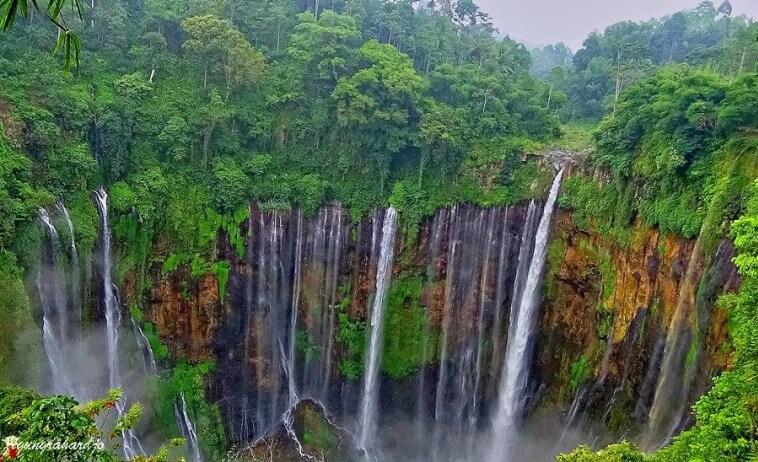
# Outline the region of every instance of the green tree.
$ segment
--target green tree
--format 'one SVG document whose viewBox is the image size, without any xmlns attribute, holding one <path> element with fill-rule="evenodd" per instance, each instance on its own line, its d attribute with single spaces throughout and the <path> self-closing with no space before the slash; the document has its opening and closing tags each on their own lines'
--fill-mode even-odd
<svg viewBox="0 0 758 462">
<path fill-rule="evenodd" d="M 182 27 L 187 32 L 188 38 L 183 44 L 183 48 L 197 57 L 203 69 L 203 87 L 207 88 L 209 75 L 209 71 L 213 69 L 223 73 L 227 93 L 227 98 L 233 89 L 245 84 L 253 84 L 259 81 L 262 76 L 264 65 L 263 55 L 252 47 L 245 37 L 228 21 L 212 15 L 191 17 L 182 21 Z"/>
<path fill-rule="evenodd" d="M 359 70 L 351 76 L 340 79 L 332 95 L 337 105 L 337 119 L 341 128 L 350 130 L 359 143 L 367 149 L 377 165 L 380 177 L 380 190 L 384 190 L 384 184 L 388 176 L 392 157 L 411 143 L 415 132 L 419 117 L 418 106 L 424 86 L 422 78 L 415 72 L 411 60 L 393 47 L 371 40 L 361 47 L 359 53 L 360 59 Z"/>
<path fill-rule="evenodd" d="M 320 96 L 331 93 L 338 79 L 345 75 L 349 68 L 353 63 L 360 36 L 355 20 L 351 17 L 337 14 L 331 11 L 327 10 L 316 20 L 315 16 L 308 12 L 298 15 L 299 22 L 291 38 L 288 50 L 289 55 L 300 69 L 302 81 L 313 95 Z"/>
<path fill-rule="evenodd" d="M 438 102 L 433 99 L 428 99 L 424 107 L 420 122 L 418 136 L 418 143 L 421 154 L 419 165 L 419 183 L 422 182 L 426 166 L 430 163 L 437 165 L 443 173 L 451 173 L 456 169 L 462 158 L 466 144 L 465 139 L 465 115 L 461 109 L 452 107 L 443 103 Z"/>
<path fill-rule="evenodd" d="M 218 125 L 224 122 L 232 116 L 232 112 L 216 90 L 212 89 L 209 96 L 209 100 L 207 104 L 201 108 L 199 114 L 203 125 L 202 138 L 202 165 L 206 166 L 208 162 L 212 137 Z"/>
<path fill-rule="evenodd" d="M 641 452 L 629 443 L 618 443 L 610 446 L 596 453 L 585 446 L 581 446 L 569 454 L 558 456 L 557 461 L 560 462 L 643 462 L 647 459 Z"/>
</svg>

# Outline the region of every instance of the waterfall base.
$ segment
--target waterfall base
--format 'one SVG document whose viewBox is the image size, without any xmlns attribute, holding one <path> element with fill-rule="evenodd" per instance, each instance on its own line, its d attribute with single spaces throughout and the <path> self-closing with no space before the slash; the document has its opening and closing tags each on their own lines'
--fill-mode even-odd
<svg viewBox="0 0 758 462">
<path fill-rule="evenodd" d="M 325 413 L 324 408 L 316 401 L 305 399 L 298 402 L 292 410 L 289 421 L 285 420 L 281 423 L 268 435 L 258 440 L 251 445 L 237 451 L 240 456 L 250 457 L 254 460 L 271 460 L 281 462 L 309 462 L 327 460 L 356 461 L 360 459 L 361 451 L 357 449 L 353 437 L 344 430 L 335 425 Z"/>
</svg>

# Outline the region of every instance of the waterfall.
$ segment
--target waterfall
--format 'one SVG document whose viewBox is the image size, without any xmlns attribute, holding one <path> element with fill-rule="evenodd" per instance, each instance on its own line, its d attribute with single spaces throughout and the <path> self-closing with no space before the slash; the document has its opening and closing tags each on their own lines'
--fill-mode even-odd
<svg viewBox="0 0 758 462">
<path fill-rule="evenodd" d="M 705 261 L 705 254 L 703 246 L 704 234 L 707 227 L 703 226 L 690 256 L 686 271 L 680 285 L 676 308 L 671 319 L 666 335 L 658 378 L 652 405 L 650 409 L 648 425 L 641 439 L 641 445 L 643 449 L 652 451 L 670 442 L 674 434 L 678 428 L 685 413 L 689 389 L 693 377 L 691 367 L 688 363 L 688 357 L 695 341 L 695 327 L 699 320 L 697 319 L 696 300 L 697 294 L 703 283 L 700 279 Z"/>
<path fill-rule="evenodd" d="M 648 414 L 655 389 L 657 377 L 660 371 L 661 364 L 663 357 L 663 352 L 666 342 L 665 335 L 659 334 L 656 340 L 649 360 L 647 369 L 640 390 L 638 399 L 635 404 L 634 417 L 640 418 Z"/>
<path fill-rule="evenodd" d="M 270 361 L 270 367 L 256 367 L 257 383 L 271 382 L 269 393 L 258 390 L 256 411 L 257 435 L 265 432 L 276 423 L 287 405 L 288 398 L 287 393 L 286 373 L 287 361 L 283 347 L 287 342 L 288 331 L 286 327 L 290 304 L 288 299 L 291 286 L 289 278 L 289 266 L 291 259 L 288 248 L 283 244 L 285 240 L 282 214 L 275 211 L 268 214 L 260 214 L 259 218 L 257 282 L 256 293 L 256 319 L 267 331 L 268 335 L 264 336 L 260 335 L 256 336 L 256 347 L 257 353 Z"/>
<path fill-rule="evenodd" d="M 49 245 L 48 258 L 42 258 L 36 279 L 36 284 L 43 313 L 43 345 L 51 370 L 53 391 L 80 396 L 71 373 L 66 342 L 69 337 L 67 306 L 68 302 L 64 285 L 64 276 L 59 256 L 60 242 L 59 235 L 48 213 L 44 208 L 39 208 L 38 213 L 39 221 L 43 228 Z"/>
<path fill-rule="evenodd" d="M 389 287 L 394 256 L 395 238 L 397 227 L 397 214 L 395 209 L 391 207 L 385 213 L 382 229 L 381 245 L 376 275 L 376 290 L 370 312 L 370 330 L 367 354 L 365 364 L 363 396 L 360 413 L 360 426 L 359 447 L 366 451 L 372 443 L 377 425 L 378 384 L 385 307 L 385 300 Z"/>
<path fill-rule="evenodd" d="M 290 309 L 290 329 L 287 370 L 288 382 L 288 402 L 290 409 L 298 402 L 296 378 L 296 352 L 297 326 L 299 303 L 299 299 L 302 274 L 301 270 L 302 266 L 302 253 L 303 219 L 302 212 L 298 211 L 297 216 L 297 224 L 295 242 L 295 253 L 293 283 L 292 297 L 292 301 Z"/>
<path fill-rule="evenodd" d="M 704 367 L 705 340 L 712 312 L 719 295 L 730 287 L 730 280 L 735 271 L 731 262 L 733 254 L 731 245 L 722 240 L 713 254 L 708 257 L 705 246 L 709 231 L 708 226 L 703 226 L 689 258 L 686 271 L 680 283 L 677 304 L 666 333 L 660 361 L 659 371 L 647 427 L 641 440 L 641 446 L 646 450 L 653 450 L 670 442 L 674 435 L 688 420 L 687 406 L 694 392 L 701 391 L 704 385 L 697 380 L 698 370 Z M 652 358 L 650 368 L 659 369 Z"/>
<path fill-rule="evenodd" d="M 80 296 L 80 278 L 79 261 L 75 238 L 74 226 L 67 209 L 62 202 L 57 202 L 56 207 L 65 221 L 69 232 L 70 244 L 69 248 L 71 265 L 70 272 L 69 307 L 73 319 L 69 320 L 71 324 L 77 326 L 76 330 L 72 330 L 70 334 L 76 336 L 80 333 L 78 328 L 81 323 L 82 316 Z"/>
<path fill-rule="evenodd" d="M 103 288 L 102 286 L 105 309 L 107 363 L 109 376 L 108 385 L 111 389 L 120 386 L 120 377 L 118 363 L 118 330 L 121 320 L 121 315 L 115 299 L 111 274 L 112 263 L 111 258 L 111 236 L 108 223 L 107 194 L 102 186 L 96 191 L 95 196 L 101 221 L 102 268 Z"/>
<path fill-rule="evenodd" d="M 198 437 L 196 429 L 189 415 L 186 401 L 183 391 L 179 395 L 178 403 L 174 403 L 175 416 L 181 432 L 188 446 L 191 455 L 190 462 L 202 462 L 203 460 L 200 449 Z"/>
<path fill-rule="evenodd" d="M 422 365 L 418 375 L 419 377 L 417 388 L 416 411 L 415 419 L 416 445 L 416 453 L 417 457 L 423 457 L 426 450 L 427 395 L 426 388 L 428 371 L 425 365 Z M 442 231 L 447 223 L 443 210 L 434 215 L 432 224 L 429 245 L 429 260 L 427 270 L 427 285 L 432 286 L 437 280 L 437 261 L 440 252 Z M 430 346 L 428 336 L 424 336 L 422 358 L 427 358 Z M 430 315 L 428 307 L 424 319 L 424 331 L 428 333 L 430 326 Z"/>
<path fill-rule="evenodd" d="M 440 360 L 437 371 L 433 411 L 434 422 L 429 437 L 424 430 L 426 425 L 425 390 L 419 387 L 417 400 L 422 409 L 416 412 L 417 426 L 421 432 L 420 460 L 425 460 L 424 453 L 430 453 L 433 460 L 461 460 L 471 452 L 480 429 L 484 412 L 482 406 L 491 388 L 500 355 L 496 346 L 502 342 L 501 317 L 508 292 L 506 288 L 512 279 L 508 267 L 513 251 L 509 215 L 512 209 L 500 207 L 484 209 L 459 203 L 451 208 L 439 210 L 432 224 L 429 247 L 428 282 L 433 294 L 440 295 L 429 301 L 441 316 L 440 323 L 441 331 L 439 348 Z M 438 254 L 445 264 L 437 268 Z"/>
<path fill-rule="evenodd" d="M 294 428 L 294 414 L 297 403 L 296 401 L 293 405 L 288 408 L 282 418 L 282 423 L 288 437 L 292 440 L 295 445 L 296 450 L 301 461 L 303 460 L 312 461 L 316 461 L 317 459 L 306 453 L 304 448 Z"/>
<path fill-rule="evenodd" d="M 133 332 L 137 341 L 138 346 L 143 356 L 145 369 L 152 373 L 156 373 L 158 370 L 153 350 L 143 330 L 133 317 L 130 317 Z"/>
<path fill-rule="evenodd" d="M 477 342 L 475 346 L 476 353 L 473 395 L 473 409 L 470 413 L 469 418 L 469 446 L 473 447 L 473 438 L 476 431 L 476 425 L 479 414 L 478 410 L 482 388 L 481 383 L 483 379 L 482 374 L 484 350 L 485 314 L 487 303 L 487 292 L 490 261 L 490 250 L 492 246 L 495 221 L 495 215 L 496 209 L 489 209 L 484 253 L 483 260 L 483 267 L 479 287 L 479 307 L 477 313 Z"/>
<path fill-rule="evenodd" d="M 510 317 L 515 323 L 509 330 L 513 335 L 509 335 L 499 393 L 496 414 L 492 424 L 492 440 L 489 450 L 487 460 L 491 462 L 514 459 L 510 453 L 513 442 L 516 423 L 523 406 L 524 394 L 528 372 L 528 361 L 527 348 L 536 320 L 536 310 L 538 306 L 538 290 L 541 279 L 546 256 L 550 222 L 563 175 L 562 168 L 554 178 L 540 221 L 535 239 L 534 250 L 517 312 Z"/>
<path fill-rule="evenodd" d="M 503 235 L 499 244 L 499 252 L 496 279 L 496 288 L 494 304 L 494 314 L 493 325 L 491 334 L 492 356 L 494 366 L 494 358 L 499 356 L 500 349 L 500 336 L 502 321 L 502 309 L 505 302 L 505 286 L 506 274 L 509 264 L 509 256 L 508 251 L 510 247 L 511 243 L 510 235 L 507 234 L 509 209 L 506 207 L 503 219 Z M 490 373 L 494 375 L 497 371 L 493 370 Z"/>
<path fill-rule="evenodd" d="M 325 291 L 328 297 L 328 301 L 326 307 L 328 312 L 327 325 L 327 345 L 325 358 L 326 362 L 324 369 L 323 389 L 321 393 L 322 397 L 326 398 L 332 367 L 332 363 L 335 319 L 337 282 L 338 272 L 334 269 L 338 266 L 341 256 L 342 212 L 341 208 L 335 210 L 335 216 L 332 220 L 329 242 L 336 245 L 329 245 L 327 268 L 331 268 L 330 276 L 327 280 Z"/>
<path fill-rule="evenodd" d="M 533 199 L 528 206 L 526 221 L 521 237 L 521 243 L 520 247 L 509 312 L 508 331 L 508 339 L 513 338 L 517 315 L 522 298 L 523 291 L 531 264 L 535 242 L 533 238 L 537 219 L 537 207 L 536 203 Z"/>
<path fill-rule="evenodd" d="M 345 229 L 344 210 L 337 204 L 322 208 L 306 227 L 302 225 L 298 235 L 295 252 L 300 254 L 296 260 L 297 292 L 292 291 L 299 307 L 303 295 L 304 314 L 302 336 L 310 346 L 316 346 L 306 356 L 302 366 L 302 376 L 297 379 L 303 383 L 301 393 L 318 400 L 328 401 L 329 383 L 332 369 L 334 327 L 336 317 L 337 291 L 347 233 Z M 303 280 L 303 274 L 308 274 L 307 278 Z"/>
<path fill-rule="evenodd" d="M 562 431 L 558 440 L 553 449 L 557 452 L 564 449 L 569 449 L 563 447 L 570 430 L 572 429 L 578 417 L 584 408 L 586 398 L 590 391 L 590 387 L 583 383 L 576 392 L 568 411 Z"/>
<path fill-rule="evenodd" d="M 453 282 L 453 271 L 457 248 L 461 240 L 458 235 L 459 223 L 456 217 L 458 209 L 457 205 L 452 208 L 450 215 L 450 221 L 449 240 L 447 258 L 447 272 L 445 282 L 445 287 L 441 339 L 441 351 L 435 400 L 434 418 L 435 422 L 435 429 L 433 437 L 434 460 L 440 460 L 439 452 L 443 437 L 441 429 L 444 409 L 446 404 L 445 393 L 447 384 L 448 350 L 449 335 L 451 320 L 451 313 Z"/>
<path fill-rule="evenodd" d="M 75 239 L 74 227 L 69 214 L 68 210 L 62 202 L 58 202 L 56 205 L 56 209 L 59 210 L 67 224 L 69 230 L 70 240 L 71 240 L 70 245 L 72 256 L 76 256 L 77 253 Z"/>
<path fill-rule="evenodd" d="M 115 388 L 122 387 L 119 364 L 119 338 L 118 331 L 121 320 L 121 316 L 116 289 L 112 281 L 111 235 L 108 223 L 108 211 L 107 204 L 108 196 L 105 189 L 101 187 L 94 193 L 101 221 L 102 280 L 104 281 L 102 286 L 106 325 L 106 348 L 108 372 L 108 388 Z M 126 459 L 131 459 L 144 452 L 140 442 L 134 430 L 130 429 L 122 432 L 123 444 L 123 452 Z M 123 415 L 126 411 L 126 400 L 116 403 L 116 409 L 119 416 Z"/>
<path fill-rule="evenodd" d="M 231 278 L 232 303 L 241 307 L 238 315 L 225 327 L 236 336 L 234 352 L 220 360 L 220 367 L 230 370 L 230 374 L 222 380 L 223 393 L 227 398 L 224 406 L 232 440 L 242 442 L 258 440 L 277 428 L 286 412 L 303 397 L 328 401 L 329 381 L 331 375 L 336 321 L 339 305 L 337 301 L 340 271 L 348 226 L 345 211 L 338 204 L 324 207 L 312 218 L 307 218 L 302 211 L 266 211 L 252 205 L 247 225 L 248 231 L 245 255 L 240 279 Z"/>
</svg>

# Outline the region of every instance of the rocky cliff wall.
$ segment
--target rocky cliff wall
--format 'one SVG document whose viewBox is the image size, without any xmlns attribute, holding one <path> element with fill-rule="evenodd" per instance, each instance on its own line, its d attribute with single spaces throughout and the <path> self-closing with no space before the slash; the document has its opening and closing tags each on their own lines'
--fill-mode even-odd
<svg viewBox="0 0 758 462">
<path fill-rule="evenodd" d="M 164 276 L 156 267 L 152 274 L 152 286 L 144 303 L 146 319 L 155 325 L 174 358 L 215 361 L 217 367 L 210 385 L 210 397 L 221 405 L 230 437 L 244 442 L 274 427 L 288 401 L 289 387 L 320 401 L 349 421 L 357 407 L 367 309 L 372 296 L 383 212 L 379 210 L 359 223 L 350 223 L 346 212 L 334 204 L 307 218 L 296 212 L 263 212 L 254 205 L 240 231 L 246 237 L 244 255 L 238 255 L 221 232 L 216 250 L 217 258 L 227 260 L 231 267 L 226 293 L 220 296 L 218 279 L 209 273 L 194 279 L 185 267 Z M 385 356 L 407 355 L 409 359 L 402 367 L 385 362 L 381 393 L 386 421 L 401 416 L 432 427 L 440 417 L 439 403 L 444 403 L 447 425 L 464 434 L 486 425 L 507 340 L 511 300 L 518 289 L 518 256 L 531 233 L 540 204 L 522 204 L 514 207 L 485 209 L 464 205 L 442 210 L 422 224 L 417 239 L 401 236 L 397 242 L 389 321 L 394 324 L 386 329 Z M 581 414 L 623 431 L 643 424 L 652 401 L 666 334 L 694 243 L 635 225 L 626 244 L 574 227 L 569 211 L 560 211 L 554 219 L 530 384 L 532 407 L 568 410 L 573 401 Z M 696 378 L 689 400 L 708 386 L 710 376 L 728 366 L 729 356 L 722 347 L 726 336 L 726 315 L 714 306 L 715 294 L 735 289 L 739 282 L 731 262 L 732 246 L 723 241 L 706 268 L 712 293 L 698 308 L 703 311 Z M 411 335 L 401 327 L 412 324 Z"/>
</svg>

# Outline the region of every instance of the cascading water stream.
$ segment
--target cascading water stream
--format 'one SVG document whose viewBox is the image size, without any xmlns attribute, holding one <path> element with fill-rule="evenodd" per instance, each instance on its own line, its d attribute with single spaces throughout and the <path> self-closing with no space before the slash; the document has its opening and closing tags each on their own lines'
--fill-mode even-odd
<svg viewBox="0 0 758 462">
<path fill-rule="evenodd" d="M 96 191 L 95 196 L 101 220 L 101 239 L 103 268 L 102 266 L 103 294 L 105 309 L 107 362 L 109 378 L 108 383 L 109 387 L 114 388 L 120 386 L 120 377 L 118 363 L 118 330 L 121 320 L 120 311 L 116 303 L 111 276 L 111 236 L 108 222 L 107 193 L 102 187 Z"/>
<path fill-rule="evenodd" d="M 69 320 L 72 325 L 80 326 L 82 317 L 80 297 L 80 280 L 79 259 L 76 244 L 74 226 L 67 209 L 62 202 L 58 202 L 55 207 L 60 213 L 66 223 L 69 233 L 70 244 L 69 249 L 70 255 L 70 288 L 68 292 L 70 298 L 69 303 L 70 309 L 73 319 Z M 69 333 L 76 336 L 80 333 L 78 328 Z"/>
<path fill-rule="evenodd" d="M 44 208 L 39 208 L 38 213 L 39 220 L 45 232 L 49 245 L 49 256 L 46 262 L 43 257 L 36 279 L 36 283 L 43 313 L 43 345 L 50 367 L 52 375 L 52 386 L 54 391 L 67 393 L 81 398 L 75 385 L 75 381 L 70 374 L 72 372 L 66 360 L 68 356 L 66 342 L 69 337 L 67 324 L 68 318 L 67 308 L 68 302 L 64 285 L 64 278 L 59 259 L 60 242 L 59 235 L 48 213 Z"/>
<path fill-rule="evenodd" d="M 288 396 L 289 410 L 298 402 L 296 375 L 296 346 L 298 314 L 300 295 L 300 290 L 302 275 L 302 256 L 303 216 L 301 210 L 297 214 L 297 219 L 295 243 L 295 253 L 293 283 L 292 298 L 290 309 L 290 329 L 287 372 L 288 378 Z"/>
<path fill-rule="evenodd" d="M 368 347 L 368 353 L 366 357 L 363 396 L 360 413 L 360 426 L 359 447 L 368 453 L 376 432 L 378 403 L 378 393 L 379 371 L 385 309 L 385 301 L 391 279 L 391 274 L 394 258 L 395 236 L 397 228 L 397 211 L 391 207 L 386 210 L 383 222 L 380 252 L 377 264 L 376 281 L 376 290 L 370 312 L 370 329 Z"/>
<path fill-rule="evenodd" d="M 511 453 L 518 418 L 522 409 L 528 371 L 527 347 L 536 321 L 536 310 L 538 306 L 538 290 L 544 268 L 551 219 L 563 175 L 562 168 L 554 178 L 540 221 L 535 239 L 534 251 L 517 313 L 510 318 L 515 321 L 515 326 L 511 326 L 505 357 L 505 364 L 498 397 L 496 414 L 492 424 L 492 440 L 486 461 L 493 462 L 513 459 Z"/>
<path fill-rule="evenodd" d="M 478 408 L 482 391 L 482 374 L 484 350 L 484 341 L 485 313 L 487 302 L 487 293 L 490 259 L 490 250 L 492 246 L 496 209 L 489 209 L 488 216 L 488 222 L 486 230 L 486 237 L 483 261 L 483 267 L 479 287 L 479 305 L 477 313 L 477 342 L 475 346 L 476 353 L 473 395 L 473 410 L 469 416 L 469 433 L 468 440 L 469 447 L 473 449 L 473 439 L 476 432 L 476 426 L 479 414 Z"/>
<path fill-rule="evenodd" d="M 148 339 L 140 325 L 132 318 L 130 318 L 133 332 L 137 341 L 138 346 L 143 356 L 145 364 L 145 369 L 151 373 L 155 373 L 158 372 L 157 363 L 155 359 L 154 353 Z"/>
<path fill-rule="evenodd" d="M 174 406 L 175 415 L 182 435 L 184 437 L 191 455 L 190 462 L 203 462 L 203 459 L 199 444 L 197 432 L 193 422 L 188 413 L 188 407 L 185 398 L 184 393 L 180 393 L 178 401 Z"/>
<path fill-rule="evenodd" d="M 72 256 L 75 256 L 77 253 L 75 239 L 74 227 L 69 214 L 68 210 L 62 202 L 58 202 L 56 205 L 56 209 L 60 212 L 67 224 L 69 230 L 70 240 L 70 245 Z"/>
<path fill-rule="evenodd" d="M 649 414 L 648 425 L 641 439 L 642 449 L 652 451 L 670 442 L 684 417 L 689 389 L 693 375 L 688 364 L 688 359 L 692 350 L 695 332 L 694 327 L 697 322 L 696 295 L 699 289 L 701 273 L 705 258 L 704 245 L 704 231 L 707 227 L 703 226 L 690 256 L 686 271 L 680 285 L 676 308 L 672 316 L 667 332 L 653 401 Z"/>
<path fill-rule="evenodd" d="M 94 193 L 101 221 L 101 234 L 103 297 L 105 307 L 106 333 L 106 346 L 108 373 L 108 388 L 115 388 L 122 387 L 119 363 L 119 328 L 121 320 L 121 315 L 115 286 L 112 281 L 111 235 L 108 223 L 108 209 L 107 204 L 108 196 L 105 189 L 101 187 Z M 125 458 L 130 459 L 144 453 L 141 443 L 135 432 L 131 429 L 122 432 L 123 442 L 123 450 Z M 119 416 L 126 412 L 125 401 L 121 401 L 115 404 Z"/>
<path fill-rule="evenodd" d="M 451 208 L 438 211 L 432 224 L 429 246 L 428 281 L 431 298 L 428 313 L 432 318 L 440 314 L 440 341 L 437 345 L 440 357 L 436 376 L 427 378 L 422 374 L 420 379 L 435 383 L 433 407 L 427 412 L 425 396 L 430 392 L 423 387 L 419 388 L 417 400 L 420 407 L 414 416 L 419 433 L 417 453 L 418 460 L 455 461 L 464 459 L 472 452 L 481 429 L 482 417 L 486 411 L 482 405 L 492 390 L 502 354 L 495 346 L 503 343 L 502 318 L 508 294 L 506 287 L 512 282 L 508 267 L 514 249 L 512 235 L 521 220 L 508 220 L 512 209 L 496 207 L 484 209 L 459 203 Z M 429 413 L 434 418 L 429 432 L 425 431 Z"/>
<path fill-rule="evenodd" d="M 444 419 L 445 399 L 445 392 L 447 384 L 448 354 L 449 333 L 452 320 L 451 310 L 452 310 L 453 268 L 456 257 L 456 251 L 461 241 L 458 236 L 459 225 L 456 217 L 458 208 L 457 204 L 450 212 L 449 230 L 450 240 L 448 247 L 447 260 L 448 267 L 445 282 L 445 287 L 441 339 L 441 351 L 436 391 L 434 414 L 435 426 L 433 440 L 434 460 L 440 459 L 440 454 L 443 436 L 442 431 L 442 424 Z"/>
</svg>

